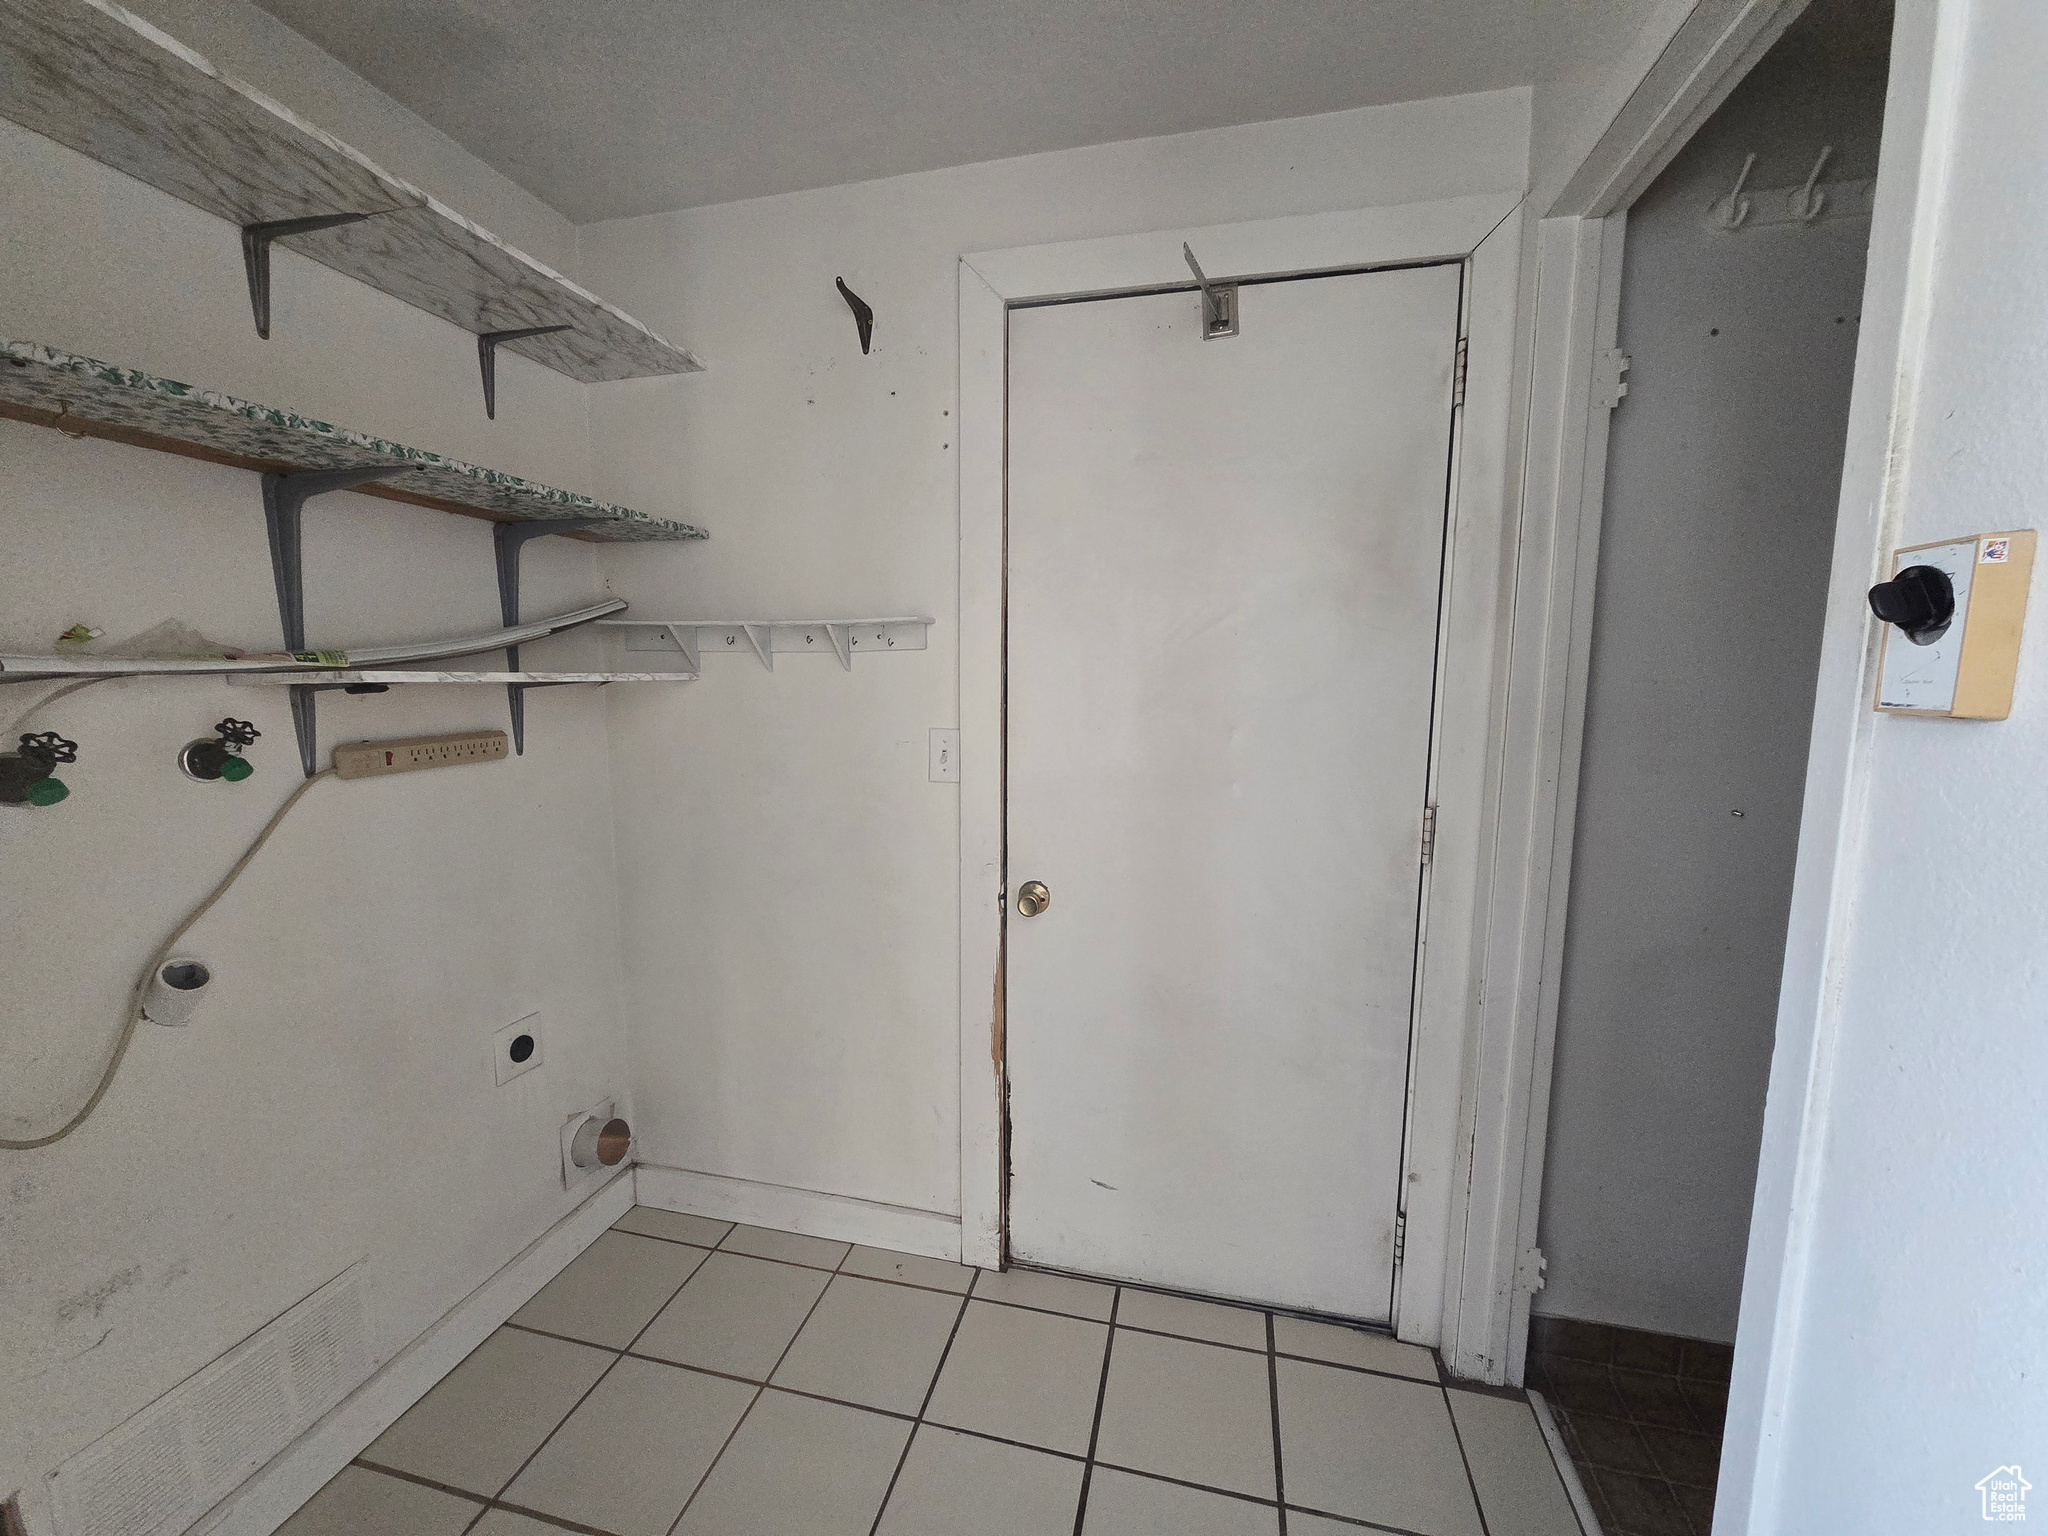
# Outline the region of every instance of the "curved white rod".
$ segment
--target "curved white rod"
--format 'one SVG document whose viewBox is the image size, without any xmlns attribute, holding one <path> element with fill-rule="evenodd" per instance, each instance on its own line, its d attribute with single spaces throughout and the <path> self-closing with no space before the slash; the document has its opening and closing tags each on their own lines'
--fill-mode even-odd
<svg viewBox="0 0 2048 1536">
<path fill-rule="evenodd" d="M 476 636 L 375 647 L 240 656 L 128 657 L 108 654 L 54 655 L 0 655 L 0 680 L 10 681 L 69 676 L 208 675 L 318 671 L 459 657 L 531 642 L 605 617 L 626 609 L 626 601 L 615 598 L 578 610 Z"/>
</svg>

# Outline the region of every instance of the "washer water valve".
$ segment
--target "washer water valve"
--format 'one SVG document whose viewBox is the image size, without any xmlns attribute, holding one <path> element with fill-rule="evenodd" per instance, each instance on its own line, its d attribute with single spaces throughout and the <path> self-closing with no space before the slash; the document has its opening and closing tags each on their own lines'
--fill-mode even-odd
<svg viewBox="0 0 2048 1536">
<path fill-rule="evenodd" d="M 52 732 L 22 734 L 17 752 L 0 755 L 0 803 L 48 807 L 68 797 L 69 787 L 51 774 L 57 765 L 77 761 L 78 744 Z"/>
<path fill-rule="evenodd" d="M 186 744 L 179 755 L 179 766 L 188 777 L 201 782 L 227 781 L 239 782 L 253 775 L 254 767 L 242 754 L 244 748 L 254 743 L 262 733 L 250 722 L 229 717 L 216 724 L 214 737 L 197 739 Z"/>
</svg>

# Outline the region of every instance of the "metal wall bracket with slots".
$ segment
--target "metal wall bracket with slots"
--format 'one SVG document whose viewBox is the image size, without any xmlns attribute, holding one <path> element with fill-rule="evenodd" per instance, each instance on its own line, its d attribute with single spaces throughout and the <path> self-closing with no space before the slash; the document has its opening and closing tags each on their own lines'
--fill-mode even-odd
<svg viewBox="0 0 2048 1536">
<path fill-rule="evenodd" d="M 264 474 L 262 481 L 264 509 L 281 626 L 287 652 L 305 652 L 303 591 L 302 516 L 305 503 L 313 497 L 407 471 L 405 465 L 374 466 Z M 317 771 L 315 694 L 312 688 L 295 684 L 290 690 L 290 706 L 303 772 L 309 779 Z"/>
<path fill-rule="evenodd" d="M 271 325 L 271 245 L 281 237 L 312 233 L 357 223 L 374 215 L 362 212 L 345 212 L 244 224 L 240 230 L 246 278 L 256 332 L 261 339 L 269 340 Z"/>
<path fill-rule="evenodd" d="M 1239 335 L 1239 289 L 1237 283 L 1215 283 L 1207 277 L 1188 244 L 1184 241 L 1183 252 L 1187 265 L 1193 273 L 1201 295 L 1203 320 L 1202 335 L 1204 340 L 1220 339 Z"/>
<path fill-rule="evenodd" d="M 594 525 L 594 519 L 565 519 L 552 521 L 533 520 L 517 523 L 498 523 L 493 530 L 494 554 L 502 614 L 511 616 L 506 620 L 508 629 L 519 622 L 521 553 L 526 543 L 545 535 L 578 533 Z M 523 755 L 525 718 L 524 691 L 532 687 L 556 686 L 555 682 L 521 681 L 506 684 L 514 754 Z M 519 646 L 506 648 L 507 671 L 519 672 Z"/>
<path fill-rule="evenodd" d="M 705 654 L 750 655 L 772 672 L 777 653 L 834 654 L 844 669 L 851 671 L 854 654 L 926 649 L 928 628 L 934 620 L 924 616 L 860 620 L 658 621 L 623 620 L 601 621 L 599 626 L 623 630 L 628 652 L 661 652 L 681 656 L 688 675 L 698 676 Z"/>
</svg>

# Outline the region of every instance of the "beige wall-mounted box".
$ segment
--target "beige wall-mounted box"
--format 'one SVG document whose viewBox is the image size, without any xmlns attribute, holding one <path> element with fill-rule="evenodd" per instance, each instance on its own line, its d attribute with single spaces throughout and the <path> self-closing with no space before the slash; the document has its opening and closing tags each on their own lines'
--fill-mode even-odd
<svg viewBox="0 0 2048 1536">
<path fill-rule="evenodd" d="M 1875 706 L 1879 712 L 1961 719 L 2003 720 L 2010 712 L 2036 543 L 2034 530 L 2013 530 L 1902 548 L 1893 555 L 1892 577 L 1917 566 L 1931 566 L 1947 574 L 1954 596 L 1954 614 L 1947 627 L 1922 643 L 1892 623 L 1885 625 Z"/>
</svg>

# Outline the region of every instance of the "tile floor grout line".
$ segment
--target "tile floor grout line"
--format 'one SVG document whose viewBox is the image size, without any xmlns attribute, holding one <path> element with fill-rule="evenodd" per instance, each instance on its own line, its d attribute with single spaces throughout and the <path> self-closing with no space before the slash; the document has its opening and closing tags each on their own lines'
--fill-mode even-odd
<svg viewBox="0 0 2048 1536">
<path fill-rule="evenodd" d="M 1063 1311 L 1054 1308 L 1037 1306 L 1003 1299 L 991 1296 L 976 1296 L 983 1304 L 1000 1306 L 1016 1310 L 1030 1311 L 1038 1314 L 1068 1318 L 1100 1325 L 1107 1325 L 1107 1318 L 1091 1316 L 1083 1313 Z"/>
<path fill-rule="evenodd" d="M 1053 1268 L 1012 1259 L 1010 1269 L 1105 1287 L 1114 1286 L 1142 1293 L 1195 1301 L 1214 1306 L 1254 1312 L 1346 1330 L 1401 1344 L 1391 1326 L 1368 1323 L 1345 1315 L 1221 1297 L 1130 1280 L 1111 1280 L 1077 1271 Z"/>
<path fill-rule="evenodd" d="M 881 1407 L 874 1404 L 841 1398 L 687 1362 L 633 1350 L 612 1350 L 607 1346 L 593 1345 L 589 1341 L 533 1328 L 528 1325 L 506 1324 L 521 1331 L 616 1354 L 625 1358 L 722 1380 L 858 1410 L 911 1423 L 918 1422 L 919 1415 Z"/>
<path fill-rule="evenodd" d="M 1374 1367 L 1353 1365 L 1348 1363 L 1276 1350 L 1277 1358 L 1304 1363 L 1319 1365 L 1350 1372 L 1375 1376 L 1390 1380 L 1403 1381 L 1423 1386 L 1450 1386 L 1455 1390 L 1470 1390 L 1455 1383 L 1446 1383 L 1440 1378 L 1426 1378 Z"/>
<path fill-rule="evenodd" d="M 625 1347 L 613 1352 L 613 1359 L 513 1473 L 492 1495 L 493 1502 L 500 1500 L 587 1400 L 628 1355 L 632 1345 L 638 1341 L 682 1291 L 702 1270 L 708 1259 L 708 1252 L 706 1260 L 699 1261 L 634 1334 Z"/>
<path fill-rule="evenodd" d="M 714 1456 L 667 1530 L 667 1536 L 673 1536 L 687 1512 L 711 1477 L 726 1452 L 768 1388 L 766 1383 L 780 1367 L 820 1304 L 829 1285 L 829 1280 L 814 1299 L 797 1329 L 793 1332 L 742 1413 Z"/>
<path fill-rule="evenodd" d="M 366 1460 L 361 1455 L 351 1460 L 350 1465 L 459 1497 L 467 1501 L 482 1504 L 487 1508 L 491 1501 L 489 1497 L 398 1468 Z"/>
<path fill-rule="evenodd" d="M 1123 1290 L 1120 1285 L 1113 1289 L 1111 1310 L 1105 1333 L 1104 1350 L 1095 1408 L 1073 1528 L 1073 1536 L 1082 1536 L 1098 1446 L 1107 1386 L 1117 1329 L 1117 1319 Z"/>
<path fill-rule="evenodd" d="M 486 1517 L 493 1510 L 500 1510 L 559 1529 L 575 1532 L 582 1536 L 620 1536 L 608 1528 L 587 1525 L 531 1507 L 495 1499 L 479 1519 Z"/>
<path fill-rule="evenodd" d="M 967 1291 L 961 1295 L 959 1306 L 947 1339 L 929 1382 L 896 1465 L 870 1528 L 869 1536 L 876 1536 L 918 1433 L 925 1423 L 925 1415 L 945 1367 L 972 1295 L 973 1289 L 980 1272 L 976 1270 L 970 1279 Z"/>
<path fill-rule="evenodd" d="M 1661 1463 L 1641 1431 L 1644 1427 L 1671 1428 L 1676 1426 L 1646 1426 L 1638 1416 L 1634 1399 L 1626 1392 L 1616 1371 L 1630 1368 L 1618 1367 L 1611 1358 L 1600 1363 L 1608 1387 L 1616 1402 L 1620 1404 L 1627 1423 L 1648 1455 L 1653 1469 L 1649 1475 L 1611 1468 L 1620 1475 L 1660 1486 L 1678 1515 L 1680 1522 L 1687 1531 L 1695 1531 L 1695 1526 L 1685 1502 L 1679 1497 L 1677 1484 L 1663 1473 Z M 1674 1374 L 1669 1377 L 1678 1387 L 1680 1401 L 1688 1417 L 1697 1426 L 1701 1417 L 1684 1392 L 1681 1380 Z M 1663 1377 L 1666 1373 L 1650 1372 L 1634 1372 L 1638 1374 Z"/>
<path fill-rule="evenodd" d="M 1386 1536 L 1428 1536 L 1428 1534 L 1407 1528 L 1389 1526 L 1330 1511 L 1318 1509 L 1312 1506 L 1292 1505 L 1291 1509 L 1296 1512 L 1363 1530 L 1382 1533 Z"/>
<path fill-rule="evenodd" d="M 1273 1315 L 1269 1311 L 1265 1316 L 1266 1347 L 1276 1502 L 1278 1509 L 1279 1536 L 1287 1536 L 1287 1521 L 1277 1371 L 1276 1330 Z"/>
<path fill-rule="evenodd" d="M 1464 1468 L 1483 1536 L 1491 1536 L 1490 1529 L 1477 1487 L 1469 1456 L 1466 1451 L 1456 1417 L 1449 1400 L 1448 1390 L 1439 1385 L 1439 1389 L 1447 1417 L 1453 1430 L 1454 1440 L 1458 1447 L 1462 1464 Z"/>
<path fill-rule="evenodd" d="M 614 1352 L 612 1360 L 562 1417 L 523 1460 L 515 1471 L 491 1496 L 493 1503 L 505 1493 L 575 1413 L 589 1398 L 625 1357 L 622 1352 Z"/>
<path fill-rule="evenodd" d="M 1203 1484 L 1144 1469 L 1098 1459 L 1093 1464 L 1100 1468 L 1219 1496 L 1269 1509 L 1278 1508 L 1275 1500 L 1267 1499 L 1238 1490 Z"/>
</svg>

